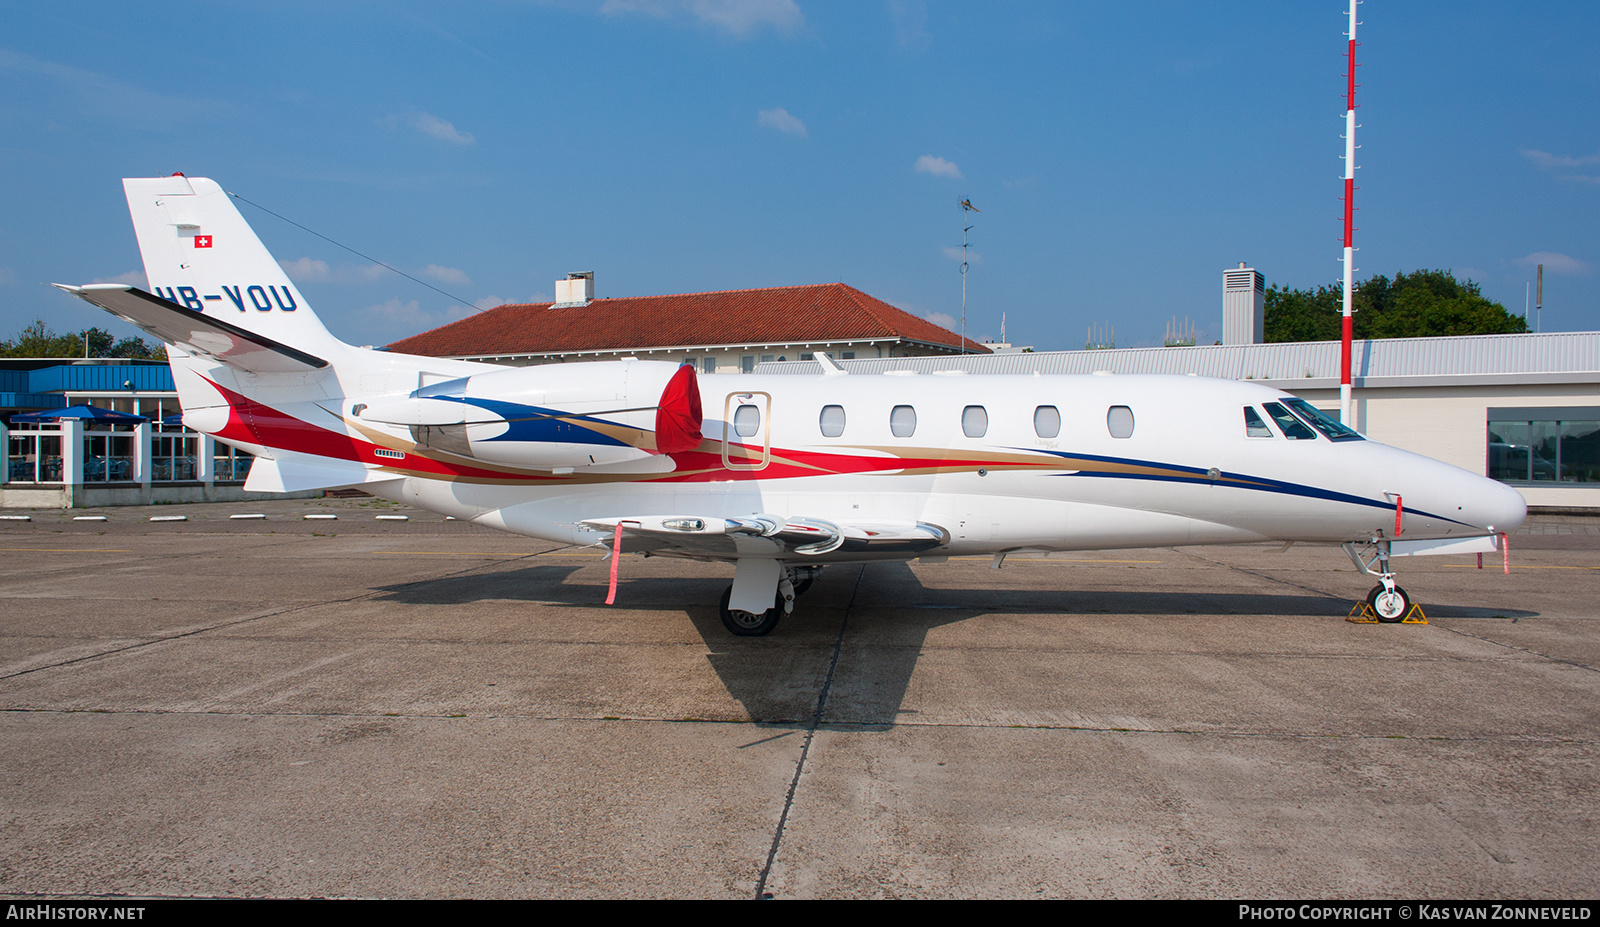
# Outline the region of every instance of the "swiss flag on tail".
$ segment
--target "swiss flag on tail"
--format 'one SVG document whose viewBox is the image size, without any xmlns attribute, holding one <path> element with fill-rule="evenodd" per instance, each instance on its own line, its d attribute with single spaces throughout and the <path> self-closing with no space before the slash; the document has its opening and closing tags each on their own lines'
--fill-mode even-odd
<svg viewBox="0 0 1600 927">
<path fill-rule="evenodd" d="M 198 249 L 205 248 L 211 248 L 213 244 L 213 240 L 212 236 L 206 235 L 197 235 L 193 237 L 194 244 L 194 248 Z"/>
</svg>

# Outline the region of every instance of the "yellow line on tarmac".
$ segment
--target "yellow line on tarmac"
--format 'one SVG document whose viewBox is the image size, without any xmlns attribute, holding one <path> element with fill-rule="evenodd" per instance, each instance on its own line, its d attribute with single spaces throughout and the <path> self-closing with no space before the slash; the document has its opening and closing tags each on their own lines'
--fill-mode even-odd
<svg viewBox="0 0 1600 927">
<path fill-rule="evenodd" d="M 1551 565 L 1535 565 L 1515 564 L 1513 569 L 1555 569 L 1578 570 L 1600 570 L 1600 566 L 1573 566 Z M 1470 564 L 1457 564 L 1452 563 L 1444 565 L 1450 567 L 1476 569 L 1480 568 Z M 1489 565 L 1481 568 L 1490 569 Z"/>
</svg>

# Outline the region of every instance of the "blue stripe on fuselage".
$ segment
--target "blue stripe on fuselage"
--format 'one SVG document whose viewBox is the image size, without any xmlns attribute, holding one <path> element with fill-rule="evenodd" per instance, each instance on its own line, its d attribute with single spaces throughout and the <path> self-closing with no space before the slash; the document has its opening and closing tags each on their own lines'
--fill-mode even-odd
<svg viewBox="0 0 1600 927">
<path fill-rule="evenodd" d="M 1063 458 L 1094 462 L 1157 468 L 1177 472 L 1185 475 L 1142 474 L 1080 470 L 1063 476 L 1108 478 L 1186 483 L 1202 483 L 1238 489 L 1279 493 L 1388 510 L 1395 509 L 1391 500 L 1375 500 L 1336 491 L 1291 482 L 1224 471 L 1220 473 L 1218 480 L 1211 480 L 1207 469 L 1151 461 L 1029 448 L 1015 448 L 1016 450 L 1033 451 Z M 1465 522 L 1417 509 L 1407 509 L 1408 513 L 1421 517 L 1433 518 L 1473 528 Z"/>
</svg>

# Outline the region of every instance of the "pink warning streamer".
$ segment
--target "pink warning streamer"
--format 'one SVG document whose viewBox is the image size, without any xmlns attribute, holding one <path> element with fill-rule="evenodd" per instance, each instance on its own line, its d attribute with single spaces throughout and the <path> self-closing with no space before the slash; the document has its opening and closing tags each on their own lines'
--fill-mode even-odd
<svg viewBox="0 0 1600 927">
<path fill-rule="evenodd" d="M 613 542 L 608 594 L 605 604 L 610 605 L 614 604 L 618 579 L 618 566 L 621 552 L 620 547 L 623 529 L 623 525 L 620 521 L 615 528 Z"/>
</svg>

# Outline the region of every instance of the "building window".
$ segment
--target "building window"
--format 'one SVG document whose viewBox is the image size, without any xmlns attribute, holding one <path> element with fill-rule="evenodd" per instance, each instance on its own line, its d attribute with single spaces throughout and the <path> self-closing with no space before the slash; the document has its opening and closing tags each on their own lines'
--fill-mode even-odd
<svg viewBox="0 0 1600 927">
<path fill-rule="evenodd" d="M 214 481 L 241 481 L 247 479 L 254 457 L 247 452 L 233 448 L 219 442 L 215 445 L 213 477 Z"/>
<path fill-rule="evenodd" d="M 856 356 L 856 352 L 852 350 L 848 351 L 843 351 L 841 354 L 841 359 L 855 359 Z"/>
<path fill-rule="evenodd" d="M 59 483 L 63 481 L 63 466 L 61 450 L 61 436 L 58 432 L 42 434 L 12 431 L 8 436 L 8 478 L 10 482 L 25 483 Z"/>
<path fill-rule="evenodd" d="M 127 434 L 88 434 L 83 437 L 84 458 L 83 463 L 83 482 L 122 482 L 132 479 L 132 436 Z"/>
<path fill-rule="evenodd" d="M 1488 474 L 1491 478 L 1512 483 L 1600 483 L 1600 407 L 1554 407 L 1488 409 Z"/>
<path fill-rule="evenodd" d="M 760 362 L 765 363 L 773 362 L 776 357 L 774 354 L 762 354 L 760 357 Z"/>
<path fill-rule="evenodd" d="M 199 435 L 185 432 L 157 432 L 152 437 L 151 482 L 169 482 L 192 481 L 197 479 L 197 458 Z"/>
<path fill-rule="evenodd" d="M 1056 438 L 1060 434 L 1061 421 L 1058 409 L 1054 406 L 1037 406 L 1034 415 L 1034 428 L 1038 437 L 1046 439 Z"/>
<path fill-rule="evenodd" d="M 815 358 L 814 353 L 810 352 L 802 352 L 799 356 L 799 360 L 804 361 L 813 361 Z"/>
<path fill-rule="evenodd" d="M 821 432 L 825 437 L 839 437 L 844 431 L 846 419 L 845 411 L 841 405 L 825 405 L 821 411 L 819 423 Z"/>
<path fill-rule="evenodd" d="M 898 405 L 893 407 L 890 418 L 891 432 L 896 437 L 909 437 L 913 436 L 916 426 L 917 417 L 914 408 L 909 405 Z"/>
<path fill-rule="evenodd" d="M 980 438 L 985 436 L 987 430 L 988 420 L 986 409 L 980 405 L 971 405 L 964 408 L 961 418 L 963 433 L 969 438 Z"/>
<path fill-rule="evenodd" d="M 751 355 L 743 355 L 740 360 L 741 373 L 752 373 L 755 365 L 755 358 Z"/>
<path fill-rule="evenodd" d="M 708 374 L 716 372 L 717 366 L 717 358 L 713 356 L 708 356 L 703 359 L 703 364 L 702 368 L 703 372 Z"/>
</svg>

